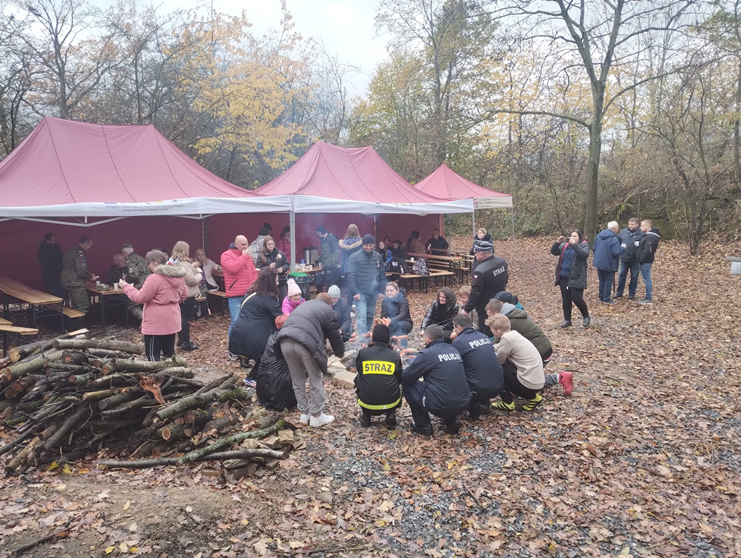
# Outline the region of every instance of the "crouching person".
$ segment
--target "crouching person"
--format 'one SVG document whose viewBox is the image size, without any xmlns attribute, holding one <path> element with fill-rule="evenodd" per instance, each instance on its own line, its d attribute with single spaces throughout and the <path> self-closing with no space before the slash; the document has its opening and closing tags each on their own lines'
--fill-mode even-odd
<svg viewBox="0 0 741 558">
<path fill-rule="evenodd" d="M 451 434 L 458 433 L 460 426 L 458 416 L 468 408 L 471 396 L 468 386 L 461 356 L 454 348 L 444 342 L 443 328 L 438 325 L 431 325 L 425 331 L 425 347 L 402 373 L 404 396 L 412 412 L 414 423 L 414 431 L 425 436 L 431 436 L 433 432 L 429 413 L 442 418 L 445 423 L 446 432 Z"/>
<path fill-rule="evenodd" d="M 402 374 L 402 364 L 400 354 L 390 347 L 390 329 L 384 324 L 379 324 L 374 327 L 370 346 L 359 351 L 356 360 L 356 370 L 355 387 L 362 413 L 360 419 L 361 426 L 370 427 L 372 416 L 386 415 L 385 424 L 390 427 L 396 427 L 396 410 L 401 404 L 401 394 L 400 385 Z"/>
<path fill-rule="evenodd" d="M 504 382 L 502 368 L 498 360 L 494 347 L 487 336 L 473 329 L 470 316 L 459 314 L 453 318 L 454 336 L 452 347 L 458 351 L 462 357 L 466 379 L 472 397 L 468 408 L 471 420 L 478 420 L 482 414 L 488 413 L 491 400 L 500 394 Z"/>
<path fill-rule="evenodd" d="M 504 314 L 497 314 L 489 319 L 489 325 L 494 335 L 500 342 L 494 346 L 498 360 L 502 365 L 504 381 L 504 386 L 501 393 L 501 400 L 492 405 L 495 409 L 507 411 L 515 411 L 515 406 L 513 400 L 514 395 L 528 400 L 522 410 L 533 411 L 542 400 L 542 396 L 538 392 L 544 388 L 545 380 L 541 356 L 533 344 L 518 332 L 511 329 L 510 320 Z"/>
</svg>

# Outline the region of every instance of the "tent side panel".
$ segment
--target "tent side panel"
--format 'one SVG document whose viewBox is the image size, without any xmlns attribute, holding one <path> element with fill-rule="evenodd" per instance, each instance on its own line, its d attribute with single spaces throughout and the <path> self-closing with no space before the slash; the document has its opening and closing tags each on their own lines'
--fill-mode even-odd
<svg viewBox="0 0 741 558">
<path fill-rule="evenodd" d="M 420 239 L 423 244 L 432 236 L 432 232 L 438 225 L 438 214 L 432 214 L 423 216 L 409 215 L 383 214 L 378 216 L 378 234 L 381 239 L 387 235 L 393 240 L 399 239 L 406 243 L 413 229 L 418 230 L 420 234 Z"/>
</svg>

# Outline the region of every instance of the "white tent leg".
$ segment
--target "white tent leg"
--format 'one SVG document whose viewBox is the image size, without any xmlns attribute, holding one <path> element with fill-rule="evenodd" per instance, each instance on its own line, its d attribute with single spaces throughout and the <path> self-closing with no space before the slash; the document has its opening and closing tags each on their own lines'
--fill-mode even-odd
<svg viewBox="0 0 741 558">
<path fill-rule="evenodd" d="M 295 273 L 296 267 L 296 245 L 295 224 L 294 197 L 295 196 L 291 195 L 291 208 L 289 220 L 290 231 L 291 247 L 291 252 L 290 256 L 291 260 L 291 271 Z"/>
<path fill-rule="evenodd" d="M 516 265 L 516 247 L 515 234 L 514 213 L 514 209 L 512 205 L 511 210 L 511 223 L 512 229 L 513 251 L 513 265 Z"/>
<path fill-rule="evenodd" d="M 477 233 L 477 232 L 475 220 L 475 206 L 473 210 L 472 208 L 472 219 L 473 233 L 473 237 L 475 240 Z"/>
</svg>

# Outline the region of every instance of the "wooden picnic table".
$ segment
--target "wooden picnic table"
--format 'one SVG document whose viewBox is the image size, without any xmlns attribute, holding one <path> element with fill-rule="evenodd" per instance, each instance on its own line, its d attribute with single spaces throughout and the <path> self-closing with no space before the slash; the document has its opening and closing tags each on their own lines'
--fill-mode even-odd
<svg viewBox="0 0 741 558">
<path fill-rule="evenodd" d="M 23 336 L 35 335 L 38 333 L 38 329 L 13 326 L 11 321 L 1 318 L 0 319 L 0 329 L 3 333 L 3 357 L 7 356 L 8 348 L 8 333 L 14 333 Z"/>
<path fill-rule="evenodd" d="M 411 258 L 434 259 L 441 261 L 446 261 L 454 263 L 456 262 L 460 262 L 464 259 L 460 256 L 447 256 L 431 254 L 409 253 L 406 255 Z"/>
<path fill-rule="evenodd" d="M 124 307 L 125 322 L 127 327 L 129 326 L 128 312 L 129 299 L 117 285 L 115 285 L 107 290 L 99 290 L 95 282 L 91 281 L 86 281 L 86 289 L 91 299 L 97 297 L 101 310 L 101 322 L 104 327 L 106 324 L 105 313 L 107 308 Z"/>
<path fill-rule="evenodd" d="M 63 299 L 47 293 L 33 289 L 22 283 L 7 277 L 0 277 L 0 290 L 4 295 L 4 316 L 8 319 L 10 299 L 15 299 L 22 303 L 28 304 L 29 308 L 30 319 L 32 327 L 36 327 L 36 320 L 37 316 L 42 317 L 48 315 L 59 315 L 63 330 L 64 328 Z M 41 306 L 46 308 L 42 311 L 37 310 Z"/>
</svg>

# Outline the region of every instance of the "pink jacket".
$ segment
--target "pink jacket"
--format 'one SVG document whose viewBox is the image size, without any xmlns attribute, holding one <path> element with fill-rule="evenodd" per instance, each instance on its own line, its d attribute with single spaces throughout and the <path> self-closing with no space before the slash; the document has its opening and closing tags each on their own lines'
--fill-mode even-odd
<svg viewBox="0 0 741 558">
<path fill-rule="evenodd" d="M 233 243 L 229 249 L 221 255 L 221 265 L 223 270 L 226 293 L 228 297 L 233 297 L 244 296 L 256 279 L 258 273 L 255 267 L 252 257 L 249 253 L 245 254 L 236 248 Z"/>
<path fill-rule="evenodd" d="M 144 335 L 168 335 L 179 332 L 181 328 L 181 318 L 179 304 L 188 297 L 188 291 L 184 281 L 185 271 L 182 267 L 171 265 L 160 265 L 145 280 L 140 290 L 129 284 L 124 286 L 123 291 L 134 303 L 143 304 L 143 317 L 141 325 L 141 330 Z"/>
<path fill-rule="evenodd" d="M 285 297 L 282 304 L 282 311 L 284 315 L 288 315 L 292 313 L 297 307 L 306 302 L 305 298 L 300 298 L 299 302 L 293 302 L 289 297 Z"/>
</svg>

